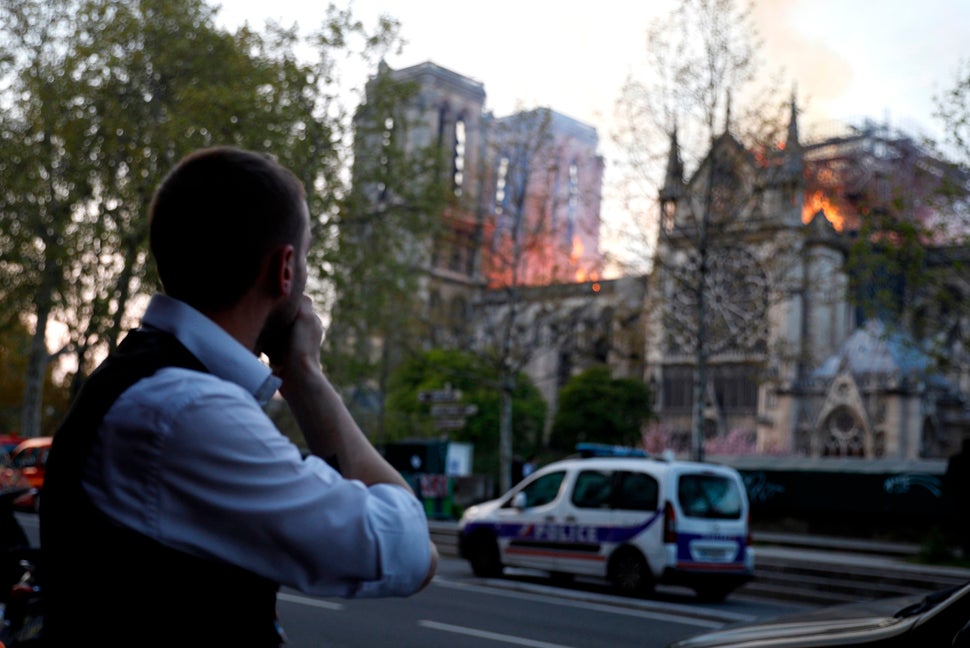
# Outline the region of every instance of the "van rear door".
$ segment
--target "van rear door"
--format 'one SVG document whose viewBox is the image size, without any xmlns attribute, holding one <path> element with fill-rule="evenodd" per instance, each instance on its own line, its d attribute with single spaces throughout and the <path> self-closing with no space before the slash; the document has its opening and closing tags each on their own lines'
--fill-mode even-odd
<svg viewBox="0 0 970 648">
<path fill-rule="evenodd" d="M 745 564 L 748 529 L 747 523 L 748 504 L 743 485 L 740 479 L 726 471 L 708 470 L 688 470 L 678 474 L 676 490 L 676 568 L 717 571 L 743 569 Z"/>
</svg>

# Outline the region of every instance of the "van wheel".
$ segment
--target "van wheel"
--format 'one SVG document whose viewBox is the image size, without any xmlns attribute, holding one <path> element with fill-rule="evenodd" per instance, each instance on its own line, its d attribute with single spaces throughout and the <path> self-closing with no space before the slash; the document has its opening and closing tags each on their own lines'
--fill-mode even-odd
<svg viewBox="0 0 970 648">
<path fill-rule="evenodd" d="M 500 557 L 496 539 L 492 535 L 485 533 L 479 533 L 471 540 L 468 552 L 470 565 L 475 576 L 487 578 L 496 578 L 501 576 L 503 568 Z"/>
<path fill-rule="evenodd" d="M 625 595 L 642 595 L 652 591 L 654 584 L 652 574 L 644 557 L 639 551 L 629 547 L 624 547 L 615 552 L 610 561 L 608 569 L 608 579 L 619 592 Z"/>
</svg>

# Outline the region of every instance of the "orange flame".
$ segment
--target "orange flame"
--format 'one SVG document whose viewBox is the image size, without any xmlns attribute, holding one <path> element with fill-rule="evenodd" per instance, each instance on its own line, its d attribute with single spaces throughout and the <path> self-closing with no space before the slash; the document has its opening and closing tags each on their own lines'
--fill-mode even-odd
<svg viewBox="0 0 970 648">
<path fill-rule="evenodd" d="M 570 255 L 570 261 L 574 263 L 578 262 L 582 256 L 584 252 L 584 246 L 579 236 L 575 234 L 572 241 L 572 249 Z"/>
<path fill-rule="evenodd" d="M 842 231 L 845 224 L 845 217 L 839 213 L 837 206 L 820 189 L 806 196 L 805 202 L 803 206 L 802 222 L 808 224 L 818 211 L 822 210 L 826 218 L 833 226 L 838 231 Z"/>
<path fill-rule="evenodd" d="M 571 265 L 577 265 L 581 260 L 585 249 L 581 239 L 578 235 L 574 235 L 572 242 L 572 247 L 569 258 Z M 581 266 L 575 273 L 575 281 L 579 283 L 585 282 L 588 278 L 587 270 Z"/>
</svg>

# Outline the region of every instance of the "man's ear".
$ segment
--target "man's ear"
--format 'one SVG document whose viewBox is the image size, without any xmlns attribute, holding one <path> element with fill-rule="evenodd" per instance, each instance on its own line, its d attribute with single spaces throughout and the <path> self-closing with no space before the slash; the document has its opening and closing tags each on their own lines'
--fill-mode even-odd
<svg viewBox="0 0 970 648">
<path fill-rule="evenodd" d="M 275 297 L 287 297 L 291 294 L 296 271 L 296 255 L 294 245 L 286 244 L 273 251 L 269 257 L 266 277 L 268 290 Z"/>
</svg>

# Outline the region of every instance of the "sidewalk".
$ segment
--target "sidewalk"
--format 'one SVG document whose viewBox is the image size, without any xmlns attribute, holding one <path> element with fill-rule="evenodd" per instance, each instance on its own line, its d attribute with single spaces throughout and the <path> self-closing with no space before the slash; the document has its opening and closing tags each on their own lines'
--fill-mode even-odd
<svg viewBox="0 0 970 648">
<path fill-rule="evenodd" d="M 913 594 L 925 594 L 970 582 L 970 569 L 956 566 L 923 564 L 915 561 L 920 547 L 912 545 L 827 537 L 780 534 L 756 534 L 754 540 L 756 579 L 741 589 L 748 594 L 825 605 Z"/>
</svg>

